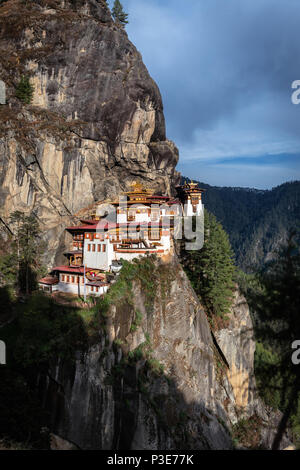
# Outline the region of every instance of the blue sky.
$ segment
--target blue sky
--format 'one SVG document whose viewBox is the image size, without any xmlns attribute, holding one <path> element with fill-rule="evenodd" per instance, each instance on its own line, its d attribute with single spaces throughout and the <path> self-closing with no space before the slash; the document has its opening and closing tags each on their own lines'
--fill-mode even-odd
<svg viewBox="0 0 300 470">
<path fill-rule="evenodd" d="M 180 154 L 178 169 L 185 175 L 214 185 L 270 188 L 287 181 L 300 180 L 300 106 L 291 103 L 292 82 L 300 78 L 300 0 L 123 0 L 124 9 L 129 13 L 129 24 L 126 28 L 130 39 L 141 53 L 149 72 L 159 86 L 163 98 L 167 135 L 178 146 Z"/>
</svg>

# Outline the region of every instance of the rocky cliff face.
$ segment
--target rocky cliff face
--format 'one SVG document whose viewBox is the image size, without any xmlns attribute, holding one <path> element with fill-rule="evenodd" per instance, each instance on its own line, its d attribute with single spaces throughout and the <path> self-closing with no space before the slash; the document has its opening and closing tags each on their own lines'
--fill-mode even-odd
<svg viewBox="0 0 300 470">
<path fill-rule="evenodd" d="M 105 331 L 98 329 L 97 340 L 83 356 L 79 355 L 73 368 L 66 364 L 61 363 L 53 369 L 44 400 L 50 408 L 53 419 L 54 433 L 84 449 L 90 448 L 99 449 L 219 449 L 232 447 L 232 440 L 226 428 L 227 414 L 222 404 L 215 395 L 216 385 L 215 351 L 207 319 L 180 265 L 175 261 L 169 264 L 148 265 L 148 275 L 153 283 L 147 292 L 145 280 L 136 279 L 133 283 L 131 301 L 124 301 L 124 292 L 121 300 L 111 303 L 105 319 Z M 157 294 L 151 295 L 152 288 Z"/>
<path fill-rule="evenodd" d="M 253 370 L 254 348 L 251 318 L 244 299 L 237 294 L 229 319 L 230 325 L 216 334 L 218 347 L 213 339 L 206 315 L 179 263 L 175 259 L 167 264 L 156 262 L 142 269 L 143 276 L 135 278 L 130 295 L 124 294 L 109 303 L 109 307 L 97 326 L 93 341 L 87 352 L 79 355 L 72 366 L 61 361 L 53 367 L 48 378 L 39 380 L 43 398 L 52 414 L 52 431 L 62 439 L 84 449 L 230 449 L 234 447 L 234 426 L 242 419 L 257 419 L 260 425 L 256 436 L 256 446 L 270 447 L 278 421 L 274 417 L 274 430 L 269 427 L 270 416 L 256 396 Z M 225 362 L 219 351 L 227 357 Z"/>
<path fill-rule="evenodd" d="M 255 340 L 253 324 L 247 301 L 237 288 L 235 292 L 232 306 L 225 326 L 214 332 L 217 344 L 226 359 L 228 365 L 219 376 L 217 384 L 217 395 L 225 407 L 231 426 L 236 431 L 232 434 L 240 437 L 238 430 L 240 422 L 244 426 L 242 442 L 238 442 L 238 446 L 244 448 L 256 448 L 271 449 L 282 414 L 266 406 L 260 398 L 257 390 L 254 369 Z M 284 449 L 291 445 L 289 432 L 285 432 L 280 447 Z"/>
<path fill-rule="evenodd" d="M 174 144 L 166 139 L 162 100 L 158 88 L 149 75 L 140 54 L 129 40 L 125 31 L 114 23 L 105 2 L 93 0 L 80 0 L 73 2 L 54 0 L 39 0 L 32 2 L 9 0 L 0 6 L 0 78 L 6 83 L 7 105 L 0 105 L 0 188 L 1 216 L 6 222 L 11 211 L 18 209 L 27 212 L 34 210 L 39 219 L 49 246 L 47 261 L 51 264 L 58 255 L 64 244 L 64 228 L 82 208 L 87 207 L 96 201 L 114 197 L 122 191 L 127 190 L 132 181 L 141 180 L 145 185 L 161 193 L 170 194 L 179 177 L 175 169 L 178 158 L 178 151 Z M 34 86 L 33 104 L 24 106 L 16 97 L 16 88 L 22 75 L 29 75 Z"/>
</svg>

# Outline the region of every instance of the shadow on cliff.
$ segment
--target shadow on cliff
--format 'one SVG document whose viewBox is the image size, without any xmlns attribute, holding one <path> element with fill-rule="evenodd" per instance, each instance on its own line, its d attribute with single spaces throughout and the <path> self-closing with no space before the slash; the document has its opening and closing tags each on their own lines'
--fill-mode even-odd
<svg viewBox="0 0 300 470">
<path fill-rule="evenodd" d="M 48 376 L 50 363 L 59 357 L 63 357 L 71 361 L 77 351 L 84 351 L 87 347 L 87 336 L 84 323 L 78 308 L 58 305 L 48 296 L 38 291 L 25 299 L 17 299 L 13 298 L 9 289 L 1 286 L 0 291 L 1 312 L 0 317 L 0 339 L 6 344 L 6 365 L 0 365 L 1 382 L 0 393 L 0 436 L 29 446 L 47 448 L 47 432 L 42 432 L 48 427 L 51 420 L 50 414 L 45 408 L 39 398 L 37 386 L 39 378 Z"/>
<path fill-rule="evenodd" d="M 265 318 L 265 324 L 258 322 L 254 327 L 256 342 L 255 362 L 254 365 L 256 384 L 256 390 L 268 409 L 272 409 L 275 416 L 279 409 L 281 413 L 276 420 L 276 429 L 270 446 L 273 450 L 277 450 L 282 447 L 282 442 L 286 433 L 293 442 L 298 446 L 300 442 L 300 435 L 299 431 L 300 421 L 300 410 L 299 406 L 300 392 L 300 374 L 299 365 L 293 364 L 292 359 L 293 352 L 292 345 L 293 341 L 291 337 L 287 337 L 281 344 L 275 348 L 274 333 L 269 327 L 268 321 Z M 275 336 L 280 333 L 276 331 Z"/>
<path fill-rule="evenodd" d="M 22 302 L 12 299 L 8 289 L 0 288 L 2 326 L 0 332 L 0 339 L 5 342 L 7 349 L 7 365 L 1 366 L 0 411 L 0 438 L 20 443 L 27 448 L 49 448 L 49 431 L 54 433 L 84 449 L 232 449 L 232 440 L 221 414 L 217 415 L 207 408 L 199 396 L 199 402 L 188 402 L 174 379 L 165 375 L 158 363 L 151 359 L 147 360 L 137 353 L 131 357 L 122 353 L 121 347 L 116 344 L 108 344 L 108 337 L 103 330 L 92 342 L 80 309 L 58 304 L 47 295 L 37 292 Z"/>
<path fill-rule="evenodd" d="M 300 444 L 300 371 L 296 352 L 293 348 L 293 342 L 300 339 L 300 319 L 299 315 L 300 295 L 300 263 L 299 244 L 296 237 L 296 231 L 290 231 L 287 240 L 274 255 L 272 259 L 245 290 L 246 297 L 253 315 L 254 330 L 256 341 L 255 372 L 259 393 L 266 403 L 275 409 L 280 409 L 283 413 L 272 445 L 272 449 L 278 449 L 284 433 L 288 427 L 292 427 L 296 443 Z"/>
<path fill-rule="evenodd" d="M 188 392 L 184 393 L 174 377 L 166 375 L 158 361 L 143 356 L 143 352 L 137 348 L 133 354 L 122 351 L 122 346 L 110 340 L 105 330 L 96 325 L 97 333 L 92 336 L 84 319 L 89 313 L 76 307 L 58 304 L 51 298 L 41 293 L 35 293 L 31 298 L 21 302 L 13 301 L 7 288 L 0 288 L 1 318 L 11 318 L 0 328 L 0 338 L 7 344 L 7 366 L 1 368 L 0 411 L 1 418 L 0 435 L 36 448 L 47 448 L 49 431 L 75 444 L 82 449 L 151 449 L 155 450 L 172 449 L 229 449 L 234 447 L 225 406 L 217 402 L 214 410 L 210 410 L 199 395 L 199 401 L 188 400 Z M 278 390 L 287 394 L 288 389 L 285 385 Z M 241 383 L 241 390 L 246 385 Z M 241 426 L 238 431 L 243 432 Z"/>
<path fill-rule="evenodd" d="M 226 425 L 226 414 L 221 407 L 214 411 L 208 408 L 199 396 L 199 401 L 188 401 L 186 396 L 180 391 L 176 380 L 157 370 L 144 358 L 120 358 L 120 348 L 115 344 L 110 352 L 97 346 L 89 351 L 82 362 L 78 361 L 75 367 L 70 367 L 67 362 L 61 362 L 51 380 L 43 383 L 40 390 L 43 401 L 46 405 L 51 416 L 51 431 L 68 441 L 74 443 L 81 449 L 136 450 L 233 449 L 232 435 Z"/>
</svg>

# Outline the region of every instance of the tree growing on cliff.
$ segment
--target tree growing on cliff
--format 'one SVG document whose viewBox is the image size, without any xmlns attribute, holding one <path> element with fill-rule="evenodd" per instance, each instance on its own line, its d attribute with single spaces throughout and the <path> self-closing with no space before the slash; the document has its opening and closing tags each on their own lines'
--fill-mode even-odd
<svg viewBox="0 0 300 470">
<path fill-rule="evenodd" d="M 187 251 L 183 253 L 183 263 L 194 289 L 203 302 L 210 317 L 216 316 L 220 317 L 224 317 L 228 311 L 232 301 L 234 285 L 233 276 L 235 272 L 235 268 L 233 258 L 233 252 L 230 245 L 227 233 L 223 229 L 221 224 L 217 221 L 214 215 L 205 210 L 205 219 L 204 224 L 205 228 L 204 239 L 204 245 L 201 250 L 193 251 Z"/>
<path fill-rule="evenodd" d="M 24 104 L 30 104 L 32 100 L 34 91 L 34 87 L 33 86 L 30 82 L 29 77 L 23 75 L 20 80 L 16 88 L 16 97 L 21 100 Z"/>
<path fill-rule="evenodd" d="M 13 244 L 13 248 L 17 265 L 17 271 L 16 275 L 17 281 L 17 286 L 20 292 L 28 294 L 36 287 L 36 275 L 39 268 L 40 267 L 39 260 L 43 246 L 41 242 L 39 225 L 36 217 L 32 214 L 28 216 L 19 211 L 15 211 L 11 216 L 10 223 L 13 228 L 14 237 Z"/>
<path fill-rule="evenodd" d="M 119 0 L 115 0 L 114 3 L 112 10 L 112 15 L 114 19 L 117 23 L 119 23 L 124 26 L 127 24 L 128 24 L 127 17 L 128 19 L 128 14 L 124 12 L 123 6 L 122 5 Z"/>
</svg>

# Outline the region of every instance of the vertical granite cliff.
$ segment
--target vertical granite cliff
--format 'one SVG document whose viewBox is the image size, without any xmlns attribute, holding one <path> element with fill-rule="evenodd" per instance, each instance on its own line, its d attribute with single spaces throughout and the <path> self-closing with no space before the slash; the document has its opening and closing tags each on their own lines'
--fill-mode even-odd
<svg viewBox="0 0 300 470">
<path fill-rule="evenodd" d="M 55 0 L 41 0 L 26 2 L 19 0 L 9 0 L 0 5 L 0 77 L 6 85 L 7 105 L 0 105 L 0 192 L 1 216 L 6 223 L 12 210 L 34 211 L 39 219 L 49 246 L 47 261 L 51 265 L 64 245 L 64 228 L 80 210 L 98 201 L 111 198 L 128 189 L 133 180 L 140 180 L 144 185 L 164 194 L 171 194 L 179 176 L 175 169 L 178 159 L 178 151 L 175 145 L 166 138 L 162 101 L 158 87 L 149 75 L 140 54 L 129 40 L 125 30 L 113 22 L 110 12 L 104 1 L 80 0 L 74 2 Z M 16 90 L 22 75 L 29 76 L 34 89 L 33 99 L 31 105 L 25 105 L 16 98 Z"/>
<path fill-rule="evenodd" d="M 280 417 L 264 407 L 256 394 L 253 364 L 254 360 L 254 346 L 252 322 L 245 300 L 237 293 L 229 318 L 229 324 L 213 336 L 205 312 L 194 292 L 187 277 L 178 261 L 174 259 L 166 263 L 154 261 L 140 261 L 143 275 L 135 278 L 127 293 L 122 290 L 122 296 L 115 297 L 104 314 L 99 309 L 99 318 L 88 350 L 80 353 L 72 364 L 60 360 L 53 365 L 47 376 L 41 376 L 39 380 L 40 394 L 52 417 L 51 430 L 56 440 L 60 438 L 63 449 L 72 443 L 80 449 L 231 449 L 235 447 L 248 447 L 243 443 L 235 442 L 234 428 L 241 420 L 258 423 L 255 429 L 255 446 L 269 449 Z M 289 443 L 286 435 L 281 446 L 286 447 Z"/>
<path fill-rule="evenodd" d="M 83 449 L 217 449 L 232 448 L 232 440 L 226 424 L 229 420 L 223 405 L 215 395 L 216 383 L 215 352 L 209 325 L 203 309 L 199 303 L 180 264 L 174 260 L 170 263 L 149 263 L 142 280 L 136 278 L 133 283 L 130 297 L 125 295 L 111 303 L 105 317 L 100 318 L 95 338 L 88 351 L 79 355 L 72 367 L 61 361 L 52 368 L 48 378 L 40 379 L 40 387 L 43 392 L 43 402 L 47 403 L 53 419 L 53 433 Z"/>
</svg>

